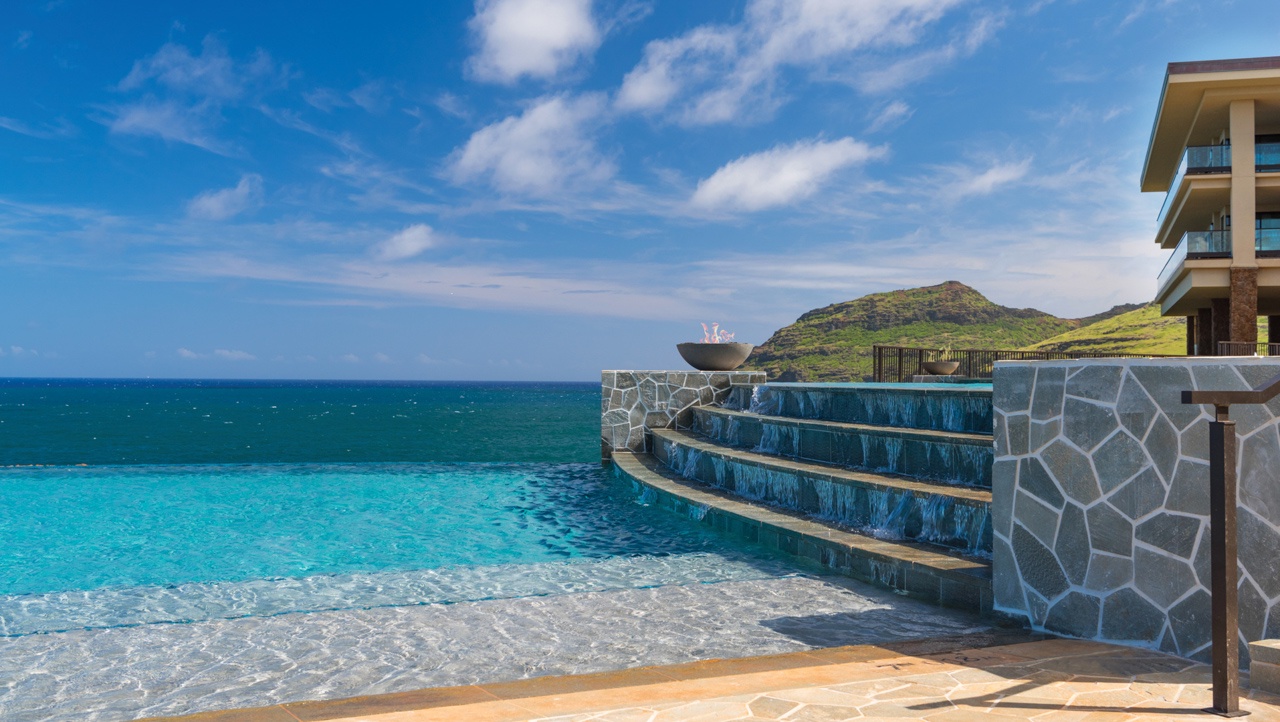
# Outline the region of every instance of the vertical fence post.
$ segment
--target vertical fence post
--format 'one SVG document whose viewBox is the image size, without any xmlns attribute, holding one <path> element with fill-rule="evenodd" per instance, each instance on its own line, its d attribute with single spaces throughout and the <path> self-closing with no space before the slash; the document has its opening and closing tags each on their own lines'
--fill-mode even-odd
<svg viewBox="0 0 1280 722">
<path fill-rule="evenodd" d="M 1235 422 L 1229 419 L 1229 406 L 1215 406 L 1216 419 L 1209 423 L 1211 574 L 1213 706 L 1205 711 L 1228 717 L 1248 715 L 1239 709 L 1238 590 L 1236 519 L 1237 493 L 1237 440 Z"/>
</svg>

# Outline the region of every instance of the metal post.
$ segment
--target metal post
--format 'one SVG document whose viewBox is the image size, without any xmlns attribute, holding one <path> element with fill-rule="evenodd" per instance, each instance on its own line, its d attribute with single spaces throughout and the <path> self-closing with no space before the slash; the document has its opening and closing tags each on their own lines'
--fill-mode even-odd
<svg viewBox="0 0 1280 722">
<path fill-rule="evenodd" d="M 1216 420 L 1209 423 L 1211 572 L 1213 706 L 1204 711 L 1228 717 L 1238 717 L 1250 714 L 1239 709 L 1238 590 L 1236 518 L 1237 494 L 1237 439 L 1234 421 L 1229 420 L 1229 406 L 1216 406 Z"/>
</svg>

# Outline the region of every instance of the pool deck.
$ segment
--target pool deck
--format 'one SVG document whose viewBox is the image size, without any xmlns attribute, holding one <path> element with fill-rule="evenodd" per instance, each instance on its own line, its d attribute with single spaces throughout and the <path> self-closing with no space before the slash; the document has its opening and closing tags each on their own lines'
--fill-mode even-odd
<svg viewBox="0 0 1280 722">
<path fill-rule="evenodd" d="M 515 682 L 435 689 L 321 702 L 306 702 L 163 719 L 190 722 L 308 722 L 315 720 L 382 722 L 514 722 L 523 720 L 688 722 L 754 719 L 807 721 L 921 719 L 933 722 L 965 722 L 969 720 L 1043 720 L 1079 722 L 1221 719 L 1200 711 L 1210 703 L 1208 667 L 1154 651 L 1077 640 L 1047 639 L 1001 643 L 1018 636 L 997 632 L 969 637 L 970 646 L 955 638 L 881 646 L 852 646 L 732 660 L 718 660 L 587 675 L 533 678 Z M 1244 690 L 1241 703 L 1253 722 L 1280 722 L 1280 697 Z"/>
</svg>

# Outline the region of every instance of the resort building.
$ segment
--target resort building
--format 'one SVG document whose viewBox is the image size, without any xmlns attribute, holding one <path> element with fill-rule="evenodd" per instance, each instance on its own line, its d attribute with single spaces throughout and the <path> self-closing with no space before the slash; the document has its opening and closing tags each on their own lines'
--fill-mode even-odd
<svg viewBox="0 0 1280 722">
<path fill-rule="evenodd" d="M 1258 316 L 1268 316 L 1267 343 L 1280 343 L 1280 56 L 1216 61 L 1169 63 L 1141 177 L 1141 191 L 1168 193 L 1158 217 L 1155 241 L 1173 252 L 1158 278 L 1156 297 L 1164 315 L 1187 317 L 1187 355 L 1253 355 L 1258 347 Z"/>
</svg>

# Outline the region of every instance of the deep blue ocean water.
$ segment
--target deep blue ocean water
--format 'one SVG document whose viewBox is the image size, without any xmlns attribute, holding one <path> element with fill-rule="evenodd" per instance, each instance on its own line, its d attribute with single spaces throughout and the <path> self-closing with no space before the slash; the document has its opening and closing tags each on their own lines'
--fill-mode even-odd
<svg viewBox="0 0 1280 722">
<path fill-rule="evenodd" d="M 512 383 L 126 380 L 0 379 L 0 466 L 24 464 L 182 464 L 457 461 L 468 462 L 587 462 L 599 460 L 599 383 Z"/>
</svg>

